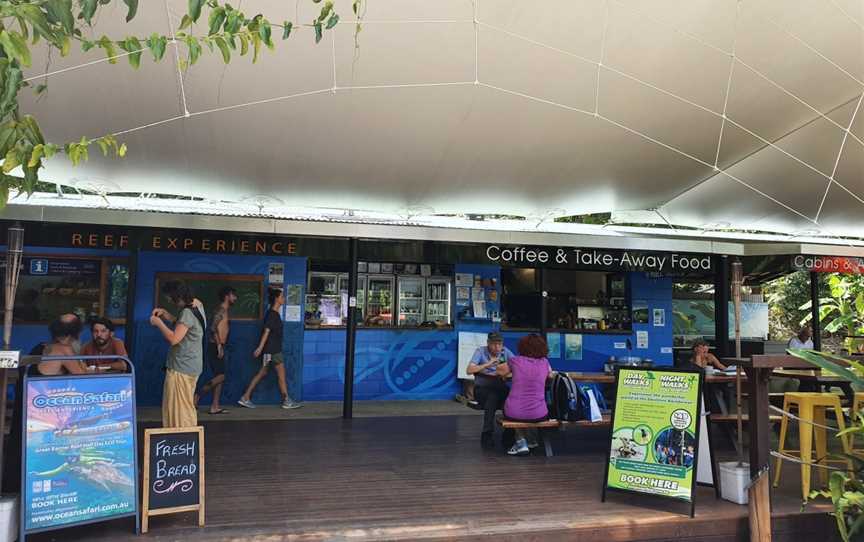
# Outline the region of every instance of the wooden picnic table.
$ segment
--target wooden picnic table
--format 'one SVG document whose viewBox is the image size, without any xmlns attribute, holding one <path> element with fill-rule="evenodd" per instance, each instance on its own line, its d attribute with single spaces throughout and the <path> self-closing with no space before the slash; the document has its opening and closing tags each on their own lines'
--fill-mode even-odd
<svg viewBox="0 0 864 542">
<path fill-rule="evenodd" d="M 819 392 L 826 388 L 836 387 L 842 390 L 849 405 L 853 404 L 854 398 L 854 391 L 849 380 L 832 374 L 824 373 L 819 369 L 774 369 L 771 373 L 771 377 L 796 379 L 800 382 L 799 391 L 804 392 Z"/>
<path fill-rule="evenodd" d="M 567 372 L 566 374 L 573 380 L 579 382 L 583 382 L 603 384 L 615 384 L 615 375 L 602 372 Z M 734 383 L 736 378 L 735 375 L 717 374 L 705 375 L 705 382 L 711 384 Z M 742 374 L 742 382 L 746 380 L 746 375 Z M 661 370 L 665 367 L 657 367 L 657 370 Z"/>
</svg>

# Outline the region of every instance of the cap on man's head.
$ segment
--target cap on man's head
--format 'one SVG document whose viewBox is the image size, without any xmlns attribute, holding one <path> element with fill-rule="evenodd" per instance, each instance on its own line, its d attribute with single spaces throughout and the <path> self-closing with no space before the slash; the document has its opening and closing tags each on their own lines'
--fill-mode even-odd
<svg viewBox="0 0 864 542">
<path fill-rule="evenodd" d="M 490 332 L 487 336 L 487 342 L 503 342 L 504 339 L 502 334 L 501 334 L 497 332 Z"/>
</svg>

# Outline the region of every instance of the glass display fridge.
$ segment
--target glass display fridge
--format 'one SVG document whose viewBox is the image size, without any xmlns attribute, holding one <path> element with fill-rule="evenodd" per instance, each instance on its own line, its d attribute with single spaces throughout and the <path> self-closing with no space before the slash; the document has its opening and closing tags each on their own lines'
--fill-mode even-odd
<svg viewBox="0 0 864 542">
<path fill-rule="evenodd" d="M 363 323 L 367 326 L 391 326 L 394 324 L 393 319 L 393 308 L 394 276 L 373 276 L 368 276 L 366 284 L 365 309 Z"/>
<path fill-rule="evenodd" d="M 426 298 L 425 321 L 434 322 L 440 325 L 451 325 L 451 283 L 449 279 L 445 278 L 430 278 L 426 280 Z"/>
<path fill-rule="evenodd" d="M 418 277 L 410 277 L 404 276 L 398 278 L 398 325 L 412 327 L 419 326 L 424 320 L 424 289 L 425 279 Z"/>
<path fill-rule="evenodd" d="M 306 324 L 313 325 L 337 326 L 342 325 L 342 302 L 339 287 L 338 275 L 334 273 L 320 273 L 314 272 L 309 274 L 309 281 L 306 298 Z"/>
<path fill-rule="evenodd" d="M 364 300 L 365 300 L 366 281 L 367 279 L 366 275 L 358 275 L 357 290 L 357 307 L 360 311 L 358 322 L 361 326 L 364 321 L 366 312 Z M 347 273 L 339 275 L 339 288 L 342 298 L 342 315 L 347 326 L 347 315 L 349 291 L 349 282 Z"/>
</svg>

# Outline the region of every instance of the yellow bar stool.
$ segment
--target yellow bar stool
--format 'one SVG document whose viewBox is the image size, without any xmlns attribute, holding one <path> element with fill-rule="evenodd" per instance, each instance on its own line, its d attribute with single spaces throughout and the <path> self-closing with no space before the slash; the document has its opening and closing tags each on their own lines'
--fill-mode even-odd
<svg viewBox="0 0 864 542">
<path fill-rule="evenodd" d="M 847 469 L 852 470 L 851 459 L 827 459 L 827 430 L 820 426 L 826 426 L 826 409 L 833 409 L 837 420 L 839 430 L 845 430 L 845 422 L 839 396 L 831 393 L 813 393 L 789 392 L 784 395 L 783 411 L 788 412 L 795 406 L 799 420 L 799 434 L 800 450 L 785 449 L 785 441 L 789 418 L 785 413 L 781 421 L 779 451 L 783 455 L 798 454 L 802 462 L 801 468 L 802 499 L 807 500 L 810 492 L 811 476 L 811 468 L 810 463 L 814 462 L 813 454 L 814 434 L 816 459 L 820 464 L 837 463 L 845 465 Z M 774 488 L 779 485 L 783 460 L 777 457 L 775 469 Z M 842 436 L 841 441 L 844 453 L 850 453 L 850 446 L 848 436 Z M 827 485 L 827 469 L 818 468 L 822 485 Z"/>
</svg>

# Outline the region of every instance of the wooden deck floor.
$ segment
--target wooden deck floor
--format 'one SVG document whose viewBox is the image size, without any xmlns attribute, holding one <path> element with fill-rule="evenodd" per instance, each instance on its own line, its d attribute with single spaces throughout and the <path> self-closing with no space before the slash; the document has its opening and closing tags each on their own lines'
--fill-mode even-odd
<svg viewBox="0 0 864 542">
<path fill-rule="evenodd" d="M 605 505 L 599 502 L 606 431 L 591 429 L 569 432 L 565 443 L 557 443 L 557 457 L 508 457 L 501 451 L 483 452 L 478 444 L 479 419 L 475 416 L 412 417 L 267 421 L 205 422 L 207 449 L 207 528 L 197 529 L 192 514 L 152 518 L 149 539 L 164 540 L 458 540 L 575 540 L 611 542 L 629 540 L 673 540 L 704 541 L 747 540 L 747 508 L 716 499 L 712 489 L 699 488 L 695 520 L 686 516 L 686 506 L 614 494 Z M 775 493 L 775 541 L 809 540 L 830 541 L 833 526 L 824 506 L 814 507 L 801 515 L 795 469 L 787 469 L 783 487 Z M 130 520 L 118 521 L 30 536 L 31 541 L 136 540 Z"/>
</svg>

